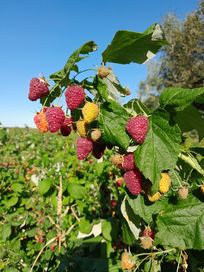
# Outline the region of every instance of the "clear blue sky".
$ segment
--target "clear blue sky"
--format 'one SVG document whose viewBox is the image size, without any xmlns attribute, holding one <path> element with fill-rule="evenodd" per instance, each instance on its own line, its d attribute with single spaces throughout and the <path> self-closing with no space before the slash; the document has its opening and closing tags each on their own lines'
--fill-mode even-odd
<svg viewBox="0 0 204 272">
<path fill-rule="evenodd" d="M 2 0 L 0 11 L 0 90 L 1 97 L 0 101 L 0 122 L 5 126 L 23 126 L 26 124 L 34 127 L 33 118 L 35 111 L 39 110 L 40 106 L 39 102 L 32 102 L 27 99 L 29 82 L 32 77 L 37 77 L 41 72 L 47 77 L 52 73 L 63 67 L 66 60 L 73 51 L 87 41 L 94 40 L 99 46 L 98 52 L 92 53 L 88 61 L 83 61 L 83 67 L 95 67 L 100 65 L 101 58 L 101 54 L 112 39 L 116 31 L 121 30 L 126 30 L 142 32 L 154 22 L 161 22 L 162 18 L 169 12 L 174 12 L 181 18 L 183 18 L 198 6 L 198 0 L 192 0 L 107 0 L 98 1 L 88 0 L 77 0 L 73 1 L 65 0 Z M 146 69 L 145 65 L 140 65 L 132 64 L 130 65 L 114 65 L 113 67 L 122 84 L 127 86 L 131 89 L 133 98 L 137 96 L 136 90 L 140 81 L 145 78 L 146 73 Z"/>
</svg>

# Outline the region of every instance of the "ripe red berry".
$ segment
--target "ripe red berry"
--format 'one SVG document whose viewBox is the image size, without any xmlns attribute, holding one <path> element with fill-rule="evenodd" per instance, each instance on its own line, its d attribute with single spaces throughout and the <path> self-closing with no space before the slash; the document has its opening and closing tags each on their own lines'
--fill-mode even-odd
<svg viewBox="0 0 204 272">
<path fill-rule="evenodd" d="M 84 90 L 81 86 L 77 85 L 73 85 L 68 87 L 65 93 L 65 96 L 67 107 L 71 110 L 77 109 L 85 100 L 85 94 Z"/>
<path fill-rule="evenodd" d="M 113 209 L 117 207 L 117 201 L 113 199 L 111 201 L 111 208 Z"/>
<path fill-rule="evenodd" d="M 132 153 L 127 153 L 127 154 L 123 156 L 123 160 L 122 167 L 125 171 L 127 171 L 135 169 L 136 165 L 135 167 L 134 153 L 130 152 Z"/>
<path fill-rule="evenodd" d="M 49 94 L 49 90 L 47 82 L 42 78 L 32 78 L 30 82 L 29 92 L 28 96 L 29 100 L 34 101 L 36 101 L 38 99 L 48 95 Z"/>
<path fill-rule="evenodd" d="M 60 108 L 62 107 L 53 107 L 55 106 L 48 108 L 46 111 L 46 116 L 48 124 L 48 127 L 49 131 L 53 133 L 59 130 L 63 124 L 65 117 L 64 111 Z"/>
<path fill-rule="evenodd" d="M 129 119 L 126 125 L 126 129 L 128 132 L 136 142 L 136 143 L 140 144 L 144 142 L 145 138 L 149 128 L 149 122 L 147 117 L 145 116 L 136 116 L 130 119 Z"/>
<path fill-rule="evenodd" d="M 126 183 L 127 188 L 132 195 L 136 195 L 140 194 L 140 193 L 142 189 L 142 176 L 139 170 L 138 169 L 134 169 L 134 170 L 127 171 L 124 175 L 124 179 Z"/>
<path fill-rule="evenodd" d="M 101 142 L 94 142 L 93 145 L 93 149 L 92 153 L 93 155 L 96 159 L 100 159 L 103 155 L 106 147 L 105 143 Z"/>
<path fill-rule="evenodd" d="M 93 143 L 90 139 L 81 137 L 80 136 L 77 140 L 77 145 L 76 143 L 77 151 L 77 156 L 79 160 L 83 160 L 87 158 L 90 153 L 92 152 L 93 148 Z"/>
<path fill-rule="evenodd" d="M 70 132 L 71 134 L 73 120 L 72 117 L 65 117 L 64 121 L 60 129 L 62 135 L 65 136 L 69 136 Z"/>
</svg>

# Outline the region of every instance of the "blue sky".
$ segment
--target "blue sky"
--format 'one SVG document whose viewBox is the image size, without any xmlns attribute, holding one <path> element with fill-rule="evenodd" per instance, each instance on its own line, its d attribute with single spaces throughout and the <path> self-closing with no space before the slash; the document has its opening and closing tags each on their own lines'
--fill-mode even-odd
<svg viewBox="0 0 204 272">
<path fill-rule="evenodd" d="M 169 12 L 173 12 L 177 14 L 179 18 L 183 18 L 198 6 L 198 0 L 156 0 L 152 1 L 148 0 L 105 0 L 101 1 L 85 0 L 77 0 L 73 1 L 65 0 L 60 0 L 56 1 L 52 0 L 2 0 L 0 11 L 0 90 L 1 97 L 0 108 L 0 122 L 5 126 L 22 126 L 26 125 L 33 126 L 33 117 L 36 111 L 40 109 L 40 102 L 32 102 L 27 99 L 30 78 L 39 76 L 42 72 L 46 78 L 52 73 L 62 68 L 69 55 L 76 49 L 89 40 L 94 40 L 99 46 L 98 51 L 91 54 L 89 59 L 83 61 L 83 68 L 96 67 L 100 66 L 101 58 L 101 54 L 112 39 L 116 31 L 121 30 L 126 30 L 142 32 L 154 22 L 160 23 L 163 17 Z M 128 86 L 132 92 L 132 98 L 137 96 L 136 90 L 140 81 L 146 78 L 146 69 L 145 65 L 140 65 L 132 64 L 130 65 L 112 65 L 115 72 L 119 78 L 122 84 Z M 61 105 L 65 104 L 63 99 Z"/>
</svg>

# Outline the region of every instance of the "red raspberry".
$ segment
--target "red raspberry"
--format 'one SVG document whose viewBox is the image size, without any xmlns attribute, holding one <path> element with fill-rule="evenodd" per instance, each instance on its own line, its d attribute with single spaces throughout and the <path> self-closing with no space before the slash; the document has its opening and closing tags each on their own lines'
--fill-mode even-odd
<svg viewBox="0 0 204 272">
<path fill-rule="evenodd" d="M 127 153 L 127 154 L 123 156 L 123 160 L 122 167 L 125 171 L 127 171 L 135 169 L 136 165 L 135 167 L 134 153 Z"/>
<path fill-rule="evenodd" d="M 49 131 L 53 133 L 59 130 L 61 127 L 64 121 L 65 117 L 64 111 L 60 108 L 62 107 L 56 107 L 52 106 L 46 110 L 46 116 L 48 124 L 48 127 Z"/>
<path fill-rule="evenodd" d="M 30 82 L 29 92 L 28 99 L 32 101 L 36 101 L 38 99 L 48 95 L 49 94 L 49 90 L 47 82 L 42 78 L 32 78 Z"/>
<path fill-rule="evenodd" d="M 148 132 L 149 124 L 148 118 L 145 116 L 136 116 L 130 119 L 129 119 L 126 125 L 126 129 L 128 132 L 137 143 L 140 144 L 144 142 L 147 132 Z"/>
<path fill-rule="evenodd" d="M 93 149 L 92 153 L 93 155 L 96 159 L 100 159 L 103 155 L 106 147 L 105 143 L 101 142 L 94 142 L 93 145 Z"/>
<path fill-rule="evenodd" d="M 142 189 L 142 176 L 139 170 L 138 169 L 134 169 L 134 170 L 127 171 L 124 175 L 124 179 L 126 183 L 127 188 L 132 195 L 136 195 L 140 194 L 140 193 Z"/>
<path fill-rule="evenodd" d="M 64 121 L 60 129 L 62 135 L 65 136 L 69 136 L 69 135 L 71 132 L 73 120 L 72 117 L 65 117 Z"/>
<path fill-rule="evenodd" d="M 85 94 L 84 90 L 81 86 L 77 85 L 73 85 L 68 87 L 65 93 L 65 95 L 67 106 L 70 110 L 73 110 L 79 107 L 85 100 Z"/>
<path fill-rule="evenodd" d="M 86 159 L 93 149 L 93 143 L 90 139 L 81 137 L 80 136 L 77 140 L 77 156 L 79 160 L 82 160 Z"/>
</svg>

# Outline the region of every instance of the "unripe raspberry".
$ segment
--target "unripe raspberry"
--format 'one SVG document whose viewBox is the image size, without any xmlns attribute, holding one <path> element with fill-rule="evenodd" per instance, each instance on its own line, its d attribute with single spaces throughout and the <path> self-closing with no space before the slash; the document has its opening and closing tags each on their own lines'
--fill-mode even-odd
<svg viewBox="0 0 204 272">
<path fill-rule="evenodd" d="M 94 142 L 98 141 L 101 137 L 101 133 L 100 129 L 93 129 L 91 132 L 91 138 Z"/>
<path fill-rule="evenodd" d="M 108 76 L 110 72 L 111 71 L 107 68 L 108 67 L 102 66 L 98 68 L 98 75 L 100 78 L 104 78 Z"/>
<path fill-rule="evenodd" d="M 87 125 L 85 121 L 83 120 L 79 120 L 76 122 L 76 126 L 78 134 L 82 137 L 86 137 L 87 133 Z"/>
<path fill-rule="evenodd" d="M 182 186 L 184 187 L 180 187 L 178 191 L 179 198 L 182 199 L 186 199 L 188 196 L 189 191 L 188 186 Z"/>
<path fill-rule="evenodd" d="M 48 84 L 44 78 L 32 78 L 30 82 L 29 93 L 28 98 L 32 101 L 36 101 L 38 99 L 48 95 L 49 93 L 49 91 Z"/>
<path fill-rule="evenodd" d="M 150 202 L 154 202 L 158 201 L 161 197 L 161 193 L 160 192 L 156 192 L 156 193 L 152 195 L 148 195 L 148 198 Z"/>
<path fill-rule="evenodd" d="M 121 187 L 124 181 L 123 177 L 119 177 L 121 178 L 117 178 L 116 182 L 116 186 L 119 187 Z"/>
<path fill-rule="evenodd" d="M 90 123 L 95 120 L 98 116 L 99 112 L 99 108 L 98 105 L 92 102 L 87 102 L 82 109 L 82 114 L 84 119 L 86 123 Z"/>
<path fill-rule="evenodd" d="M 81 86 L 77 85 L 73 85 L 68 87 L 65 93 L 65 95 L 67 106 L 70 110 L 74 110 L 80 107 L 81 104 L 84 103 L 85 99 L 85 94 L 84 90 Z"/>
<path fill-rule="evenodd" d="M 129 119 L 126 125 L 126 129 L 127 131 L 132 137 L 136 142 L 136 143 L 140 144 L 144 142 L 145 138 L 149 128 L 149 122 L 147 117 L 145 116 L 136 116 L 130 119 Z"/>
<path fill-rule="evenodd" d="M 148 249 L 152 248 L 153 244 L 153 239 L 150 237 L 142 237 L 140 238 L 141 240 L 141 245 L 144 249 Z"/>
<path fill-rule="evenodd" d="M 65 115 L 61 107 L 57 107 L 51 106 L 53 107 L 47 108 L 46 112 L 46 116 L 48 124 L 48 127 L 49 131 L 53 133 L 59 130 L 63 124 L 65 117 Z"/>
<path fill-rule="evenodd" d="M 121 258 L 121 268 L 124 270 L 132 270 L 134 267 L 136 263 L 135 262 L 132 258 L 132 254 L 127 252 L 126 250 L 122 255 Z"/>
<path fill-rule="evenodd" d="M 77 156 L 79 160 L 83 160 L 87 158 L 90 153 L 92 152 L 93 148 L 93 143 L 90 139 L 81 137 L 80 136 L 77 140 Z"/>
<path fill-rule="evenodd" d="M 70 132 L 71 134 L 73 120 L 72 117 L 65 117 L 65 119 L 60 129 L 62 135 L 65 136 L 69 136 Z"/>
<path fill-rule="evenodd" d="M 159 182 L 159 191 L 162 193 L 167 193 L 169 190 L 171 186 L 171 179 L 168 173 L 161 173 L 162 178 L 161 179 Z"/>
<path fill-rule="evenodd" d="M 138 169 L 134 169 L 134 170 L 127 171 L 124 175 L 124 179 L 128 190 L 132 195 L 137 195 L 141 193 L 142 189 L 142 176 L 139 170 Z"/>
<path fill-rule="evenodd" d="M 113 164 L 118 167 L 121 167 L 123 162 L 123 156 L 119 154 L 115 154 L 117 155 L 112 155 L 110 159 Z"/>
<path fill-rule="evenodd" d="M 154 239 L 154 233 L 150 227 L 148 226 L 147 225 L 143 231 L 142 236 L 145 237 L 152 237 L 150 238 Z"/>
<path fill-rule="evenodd" d="M 132 153 L 127 153 L 127 154 L 123 156 L 122 168 L 126 171 L 135 169 L 136 167 L 134 157 L 134 153 L 130 152 Z"/>
<path fill-rule="evenodd" d="M 48 125 L 45 112 L 44 111 L 40 111 L 42 112 L 36 114 L 34 117 L 34 122 L 39 131 L 43 132 L 47 132 L 48 130 Z"/>
</svg>

